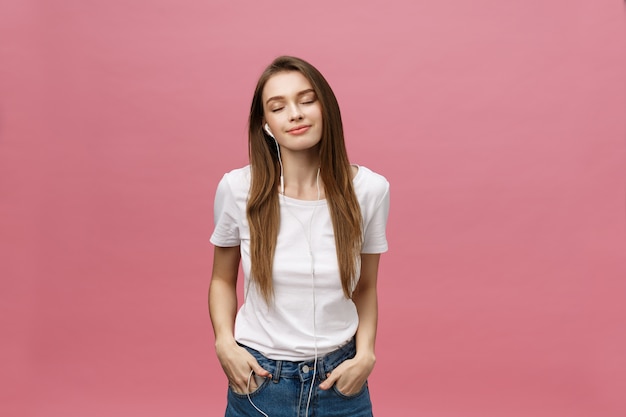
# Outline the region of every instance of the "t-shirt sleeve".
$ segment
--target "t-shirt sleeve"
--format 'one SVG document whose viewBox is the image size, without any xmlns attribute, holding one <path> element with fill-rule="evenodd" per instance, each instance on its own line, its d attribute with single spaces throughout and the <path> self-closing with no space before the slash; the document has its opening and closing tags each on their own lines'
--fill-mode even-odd
<svg viewBox="0 0 626 417">
<path fill-rule="evenodd" d="M 386 235 L 386 228 L 389 211 L 390 202 L 389 191 L 389 183 L 385 181 L 384 186 L 377 198 L 372 210 L 368 214 L 367 218 L 364 219 L 363 242 L 361 253 L 368 254 L 385 253 L 388 249 L 388 245 Z"/>
<path fill-rule="evenodd" d="M 219 183 L 217 188 L 214 203 L 214 222 L 215 226 L 210 242 L 216 246 L 227 247 L 239 246 L 240 242 L 238 209 L 235 200 L 234 194 L 228 180 L 228 174 L 226 174 Z"/>
</svg>

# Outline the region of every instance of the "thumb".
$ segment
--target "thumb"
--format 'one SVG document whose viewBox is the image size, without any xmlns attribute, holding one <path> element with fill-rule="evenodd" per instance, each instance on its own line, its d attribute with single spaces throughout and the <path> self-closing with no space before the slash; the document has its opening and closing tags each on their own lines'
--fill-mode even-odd
<svg viewBox="0 0 626 417">
<path fill-rule="evenodd" d="M 271 376 L 270 372 L 261 367 L 259 363 L 255 360 L 252 361 L 254 362 L 250 362 L 249 365 L 256 375 L 263 377 L 271 377 Z"/>
<path fill-rule="evenodd" d="M 336 373 L 332 372 L 332 373 L 326 375 L 327 379 L 320 384 L 319 388 L 323 390 L 327 390 L 331 388 L 335 383 L 338 377 Z"/>
</svg>

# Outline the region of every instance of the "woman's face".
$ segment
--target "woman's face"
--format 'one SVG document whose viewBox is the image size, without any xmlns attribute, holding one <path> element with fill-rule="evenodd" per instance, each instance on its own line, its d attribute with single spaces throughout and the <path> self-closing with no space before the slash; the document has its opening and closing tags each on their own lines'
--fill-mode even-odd
<svg viewBox="0 0 626 417">
<path fill-rule="evenodd" d="M 323 122 L 321 105 L 308 79 L 299 72 L 295 71 L 277 73 L 269 78 L 264 87 L 262 94 L 263 105 L 265 120 L 274 136 L 283 150 L 290 151 L 301 151 L 308 150 L 316 146 L 321 138 Z"/>
</svg>

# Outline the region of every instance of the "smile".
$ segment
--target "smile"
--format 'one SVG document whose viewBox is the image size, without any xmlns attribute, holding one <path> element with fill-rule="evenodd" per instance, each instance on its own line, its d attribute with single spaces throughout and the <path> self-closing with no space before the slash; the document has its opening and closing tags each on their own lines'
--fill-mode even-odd
<svg viewBox="0 0 626 417">
<path fill-rule="evenodd" d="M 287 131 L 291 134 L 294 135 L 300 135 L 306 132 L 310 129 L 311 126 L 309 125 L 300 125 L 302 126 L 297 126 Z"/>
</svg>

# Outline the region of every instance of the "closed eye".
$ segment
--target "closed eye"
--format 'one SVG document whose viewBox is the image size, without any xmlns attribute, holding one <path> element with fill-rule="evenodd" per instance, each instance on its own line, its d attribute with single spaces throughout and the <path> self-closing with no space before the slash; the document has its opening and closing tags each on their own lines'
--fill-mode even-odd
<svg viewBox="0 0 626 417">
<path fill-rule="evenodd" d="M 301 105 L 302 104 L 313 104 L 317 99 L 314 95 L 308 94 L 306 96 L 302 97 Z"/>
</svg>

